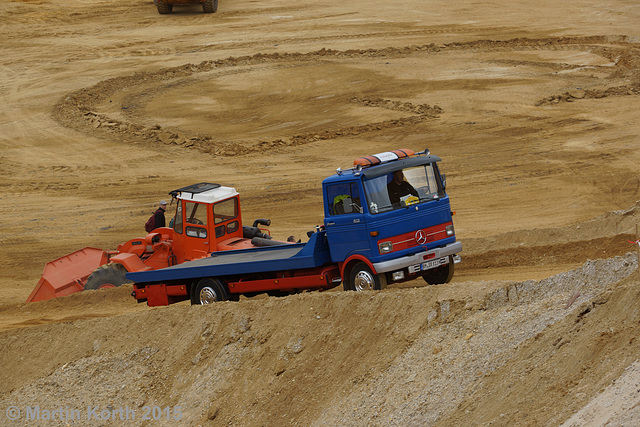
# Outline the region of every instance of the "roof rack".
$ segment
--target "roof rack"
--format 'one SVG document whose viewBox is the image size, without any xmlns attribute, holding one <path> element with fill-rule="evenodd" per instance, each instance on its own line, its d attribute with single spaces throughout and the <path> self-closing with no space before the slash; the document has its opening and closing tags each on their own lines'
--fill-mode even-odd
<svg viewBox="0 0 640 427">
<path fill-rule="evenodd" d="M 188 192 L 194 194 L 196 194 L 204 192 L 222 187 L 220 184 L 203 182 L 201 183 L 193 184 L 188 186 L 177 189 L 168 193 L 174 198 L 183 192 Z"/>
<path fill-rule="evenodd" d="M 429 155 L 431 150 L 427 149 L 417 153 L 409 149 L 398 149 L 400 150 L 395 150 L 358 158 L 354 160 L 354 167 L 345 170 L 354 170 L 358 175 L 362 170 L 362 169 L 409 157 L 416 155 Z M 338 167 L 335 172 L 340 176 L 345 171 Z"/>
</svg>

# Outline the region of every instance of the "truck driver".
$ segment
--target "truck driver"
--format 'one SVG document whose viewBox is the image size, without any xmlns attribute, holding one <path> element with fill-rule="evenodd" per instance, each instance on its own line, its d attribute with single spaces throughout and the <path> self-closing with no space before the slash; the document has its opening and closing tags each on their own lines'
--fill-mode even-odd
<svg viewBox="0 0 640 427">
<path fill-rule="evenodd" d="M 418 197 L 418 193 L 411 184 L 406 181 L 402 170 L 398 170 L 393 173 L 392 181 L 388 183 L 387 187 L 389 195 L 390 202 L 394 205 L 399 204 L 401 198 L 408 195 L 412 195 Z"/>
</svg>

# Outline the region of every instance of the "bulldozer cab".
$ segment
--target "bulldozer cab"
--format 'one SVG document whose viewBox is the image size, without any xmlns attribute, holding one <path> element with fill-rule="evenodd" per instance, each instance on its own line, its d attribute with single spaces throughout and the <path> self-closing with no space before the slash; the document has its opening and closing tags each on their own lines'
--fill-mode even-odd
<svg viewBox="0 0 640 427">
<path fill-rule="evenodd" d="M 234 188 L 224 187 L 218 184 L 206 183 L 201 183 L 175 190 L 170 193 L 178 203 L 172 226 L 173 230 L 173 251 L 179 262 L 202 258 L 218 250 L 221 243 L 237 239 L 242 239 L 242 226 L 240 212 L 239 194 Z"/>
</svg>

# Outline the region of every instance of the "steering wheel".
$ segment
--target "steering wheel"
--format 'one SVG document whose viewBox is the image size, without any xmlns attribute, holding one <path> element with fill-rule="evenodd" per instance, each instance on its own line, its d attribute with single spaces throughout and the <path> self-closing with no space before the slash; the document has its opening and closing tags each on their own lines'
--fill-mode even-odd
<svg viewBox="0 0 640 427">
<path fill-rule="evenodd" d="M 417 189 L 418 194 L 422 197 L 426 197 L 430 194 L 429 189 L 427 186 L 422 186 Z"/>
</svg>

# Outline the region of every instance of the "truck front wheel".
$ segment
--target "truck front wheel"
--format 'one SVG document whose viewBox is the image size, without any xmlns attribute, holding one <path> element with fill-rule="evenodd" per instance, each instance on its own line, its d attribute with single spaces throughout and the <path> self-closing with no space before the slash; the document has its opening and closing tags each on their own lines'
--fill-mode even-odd
<svg viewBox="0 0 640 427">
<path fill-rule="evenodd" d="M 354 265 L 349 274 L 349 284 L 345 283 L 345 290 L 363 291 L 368 290 L 381 290 L 386 288 L 387 282 L 385 274 L 374 274 L 367 264 L 363 262 L 359 262 Z"/>
<path fill-rule="evenodd" d="M 424 273 L 422 277 L 427 283 L 431 285 L 435 285 L 447 283 L 452 279 L 454 272 L 454 263 L 452 257 L 450 257 L 449 261 L 446 265 L 438 267 L 428 270 Z"/>
<path fill-rule="evenodd" d="M 200 280 L 196 285 L 194 291 L 191 296 L 191 301 L 192 305 L 200 305 L 211 304 L 216 302 L 229 300 L 229 294 L 224 284 L 220 280 L 208 278 Z"/>
</svg>

